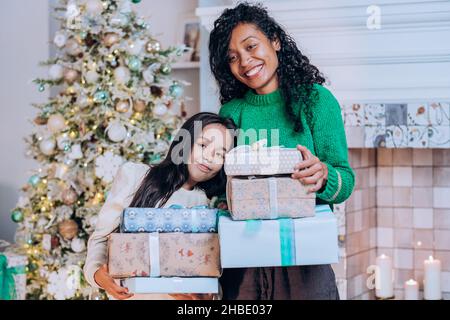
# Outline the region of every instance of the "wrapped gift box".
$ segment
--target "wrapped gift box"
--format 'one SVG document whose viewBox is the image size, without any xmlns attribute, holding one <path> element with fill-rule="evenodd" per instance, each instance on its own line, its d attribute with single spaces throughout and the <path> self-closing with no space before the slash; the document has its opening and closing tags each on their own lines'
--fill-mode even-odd
<svg viewBox="0 0 450 320">
<path fill-rule="evenodd" d="M 264 175 L 287 174 L 293 173 L 295 165 L 302 161 L 302 156 L 299 150 L 292 148 L 286 148 L 278 146 L 270 147 L 265 147 L 266 142 L 265 139 L 255 143 L 251 146 L 247 145 L 241 145 L 234 148 L 227 153 L 225 157 L 224 168 L 226 174 L 230 176 L 237 176 L 241 175 L 245 176 L 252 175 Z"/>
<path fill-rule="evenodd" d="M 278 266 L 307 265 L 329 264 L 338 262 L 338 246 L 337 221 L 328 205 L 317 205 L 314 217 L 299 218 L 295 219 L 285 218 L 274 220 L 262 220 L 234 221 L 227 215 L 220 215 L 219 220 L 219 230 L 221 263 L 223 268 L 255 267 Z"/>
<path fill-rule="evenodd" d="M 169 277 L 173 276 L 184 277 L 219 277 L 221 272 L 220 265 L 219 241 L 217 233 L 132 233 L 114 233 L 109 236 L 108 251 L 109 261 L 109 272 L 114 278 L 137 277 L 157 277 L 164 276 Z"/>
<path fill-rule="evenodd" d="M 192 278 L 170 277 L 150 278 L 152 277 L 138 278 L 134 277 L 121 280 L 122 282 L 122 286 L 127 287 L 131 293 L 139 294 L 172 293 L 196 293 L 200 294 L 203 293 L 218 294 L 219 288 L 218 278 Z"/>
<path fill-rule="evenodd" d="M 132 233 L 141 232 L 174 232 L 197 233 L 217 232 L 217 209 L 210 209 L 205 206 L 200 207 L 186 208 L 125 208 L 121 224 L 121 232 L 128 232 Z"/>
<path fill-rule="evenodd" d="M 273 219 L 285 217 L 296 218 L 303 217 L 314 216 L 315 212 L 315 193 L 307 194 L 307 189 L 299 180 L 293 179 L 289 176 L 261 178 L 241 177 L 229 177 L 227 183 L 227 195 L 228 209 L 231 213 L 233 220 L 264 219 Z"/>
<path fill-rule="evenodd" d="M 14 251 L 15 249 L 8 243 L 0 239 L 0 285 L 1 283 L 0 292 L 0 300 L 26 300 L 26 265 L 28 264 L 28 260 L 27 256 Z"/>
</svg>

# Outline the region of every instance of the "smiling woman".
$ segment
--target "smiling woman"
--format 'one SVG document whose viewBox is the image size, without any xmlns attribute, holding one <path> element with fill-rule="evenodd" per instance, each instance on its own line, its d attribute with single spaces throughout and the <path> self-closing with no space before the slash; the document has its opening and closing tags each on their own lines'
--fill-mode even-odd
<svg viewBox="0 0 450 320">
<path fill-rule="evenodd" d="M 302 154 L 304 160 L 298 163 L 294 168 L 293 179 L 298 179 L 308 187 L 309 191 L 316 193 L 317 204 L 333 204 L 345 201 L 351 195 L 354 185 L 354 174 L 348 162 L 347 144 L 339 104 L 329 90 L 322 86 L 325 80 L 317 68 L 309 63 L 309 59 L 300 52 L 294 41 L 262 6 L 241 3 L 234 8 L 225 10 L 214 23 L 214 28 L 211 33 L 209 45 L 211 70 L 219 85 L 222 105 L 219 115 L 232 118 L 243 134 L 251 131 L 257 133 L 248 141 L 238 136 L 238 144 L 251 144 L 261 139 L 267 139 L 269 148 L 274 143 L 290 148 L 297 148 Z M 339 299 L 334 274 L 330 265 L 307 265 L 309 266 L 245 268 L 225 269 L 221 279 L 224 299 Z M 268 135 L 262 136 L 263 131 Z"/>
</svg>

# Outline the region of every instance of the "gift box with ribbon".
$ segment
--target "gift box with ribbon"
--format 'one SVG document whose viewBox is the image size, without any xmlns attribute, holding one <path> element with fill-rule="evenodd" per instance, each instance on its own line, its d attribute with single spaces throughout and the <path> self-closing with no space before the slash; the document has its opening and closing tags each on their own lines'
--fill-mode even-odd
<svg viewBox="0 0 450 320">
<path fill-rule="evenodd" d="M 150 278 L 152 277 L 135 277 L 121 280 L 123 286 L 129 289 L 129 292 L 136 294 L 174 293 L 185 294 L 193 293 L 200 294 L 219 294 L 219 287 L 218 278 L 192 278 L 170 277 Z"/>
<path fill-rule="evenodd" d="M 217 233 L 113 233 L 109 235 L 108 252 L 108 258 L 109 272 L 113 278 L 141 277 L 218 277 L 221 273 L 220 263 L 219 242 Z"/>
<path fill-rule="evenodd" d="M 28 262 L 27 256 L 14 252 L 7 242 L 0 240 L 0 291 L 0 300 L 25 300 L 26 296 L 26 266 Z"/>
<path fill-rule="evenodd" d="M 206 205 L 187 208 L 180 205 L 172 205 L 167 208 L 128 208 L 124 209 L 121 225 L 121 232 L 129 233 L 146 232 L 173 232 L 198 233 L 217 232 L 217 209 L 210 209 Z"/>
<path fill-rule="evenodd" d="M 232 220 L 265 219 L 274 219 L 286 217 L 294 218 L 314 216 L 315 212 L 315 193 L 308 194 L 307 189 L 299 180 L 293 179 L 289 176 L 274 176 L 262 178 L 262 176 L 254 177 L 228 177 L 227 186 L 227 196 L 228 210 L 231 212 Z"/>
<path fill-rule="evenodd" d="M 302 156 L 299 150 L 292 148 L 286 148 L 282 146 L 278 146 L 266 147 L 267 143 L 267 139 L 263 139 L 250 145 L 241 145 L 234 148 L 225 155 L 224 169 L 227 176 L 232 176 L 265 175 L 289 174 L 294 172 L 295 165 L 302 161 Z"/>
<path fill-rule="evenodd" d="M 258 267 L 308 265 L 329 264 L 338 262 L 338 246 L 337 221 L 328 205 L 318 205 L 315 209 L 315 217 L 310 217 L 293 219 L 289 218 L 284 218 L 273 220 L 258 220 L 234 221 L 222 210 L 218 225 L 219 231 L 221 262 L 223 268 Z"/>
</svg>

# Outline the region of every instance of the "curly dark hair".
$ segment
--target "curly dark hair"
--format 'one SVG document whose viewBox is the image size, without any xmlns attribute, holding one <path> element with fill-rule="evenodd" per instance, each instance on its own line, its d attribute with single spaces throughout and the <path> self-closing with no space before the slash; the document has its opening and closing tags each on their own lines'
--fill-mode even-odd
<svg viewBox="0 0 450 320">
<path fill-rule="evenodd" d="M 303 133 L 303 126 L 301 120 L 301 112 L 294 113 L 294 103 L 300 102 L 302 107 L 306 106 L 305 111 L 306 117 L 311 117 L 310 107 L 314 104 L 318 94 L 312 85 L 325 83 L 325 78 L 321 73 L 297 47 L 296 43 L 268 13 L 266 9 L 260 4 L 251 4 L 244 2 L 231 9 L 225 9 L 221 15 L 214 23 L 214 27 L 210 35 L 209 44 L 209 59 L 211 70 L 219 86 L 220 92 L 220 100 L 222 104 L 236 98 L 242 98 L 249 88 L 234 77 L 230 69 L 228 58 L 228 52 L 232 31 L 240 23 L 251 23 L 264 33 L 270 41 L 279 40 L 281 49 L 277 52 L 279 64 L 277 71 L 281 94 L 285 102 L 286 110 L 289 117 L 294 123 L 294 131 Z"/>
</svg>

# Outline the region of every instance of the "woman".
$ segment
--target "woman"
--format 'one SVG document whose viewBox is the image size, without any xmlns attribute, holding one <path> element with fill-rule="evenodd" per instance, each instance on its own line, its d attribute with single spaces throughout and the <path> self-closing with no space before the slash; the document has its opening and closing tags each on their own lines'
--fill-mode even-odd
<svg viewBox="0 0 450 320">
<path fill-rule="evenodd" d="M 242 3 L 232 9 L 226 9 L 215 22 L 210 37 L 209 47 L 210 55 L 210 66 L 219 86 L 222 105 L 220 115 L 232 118 L 244 134 L 248 130 L 256 131 L 256 139 L 268 138 L 268 145 L 282 145 L 286 147 L 297 147 L 305 160 L 296 165 L 292 178 L 298 179 L 309 186 L 309 192 L 316 192 L 317 204 L 330 204 L 344 202 L 350 195 L 354 186 L 354 174 L 348 163 L 347 144 L 339 105 L 331 92 L 321 86 L 325 80 L 317 68 L 309 63 L 309 59 L 301 53 L 294 41 L 282 28 L 261 6 Z M 221 281 L 224 299 L 339 299 L 333 270 L 330 265 L 309 266 L 225 269 Z M 254 142 L 245 140 L 246 135 L 240 134 L 238 144 L 245 144 Z"/>
</svg>

